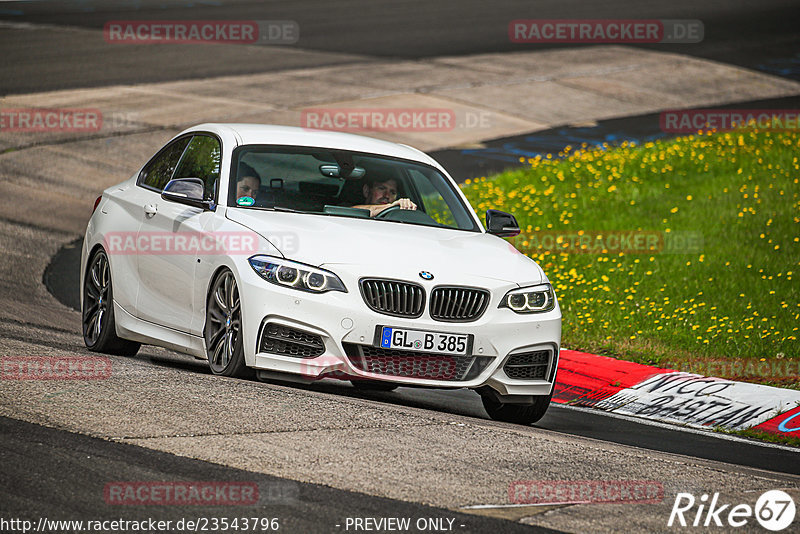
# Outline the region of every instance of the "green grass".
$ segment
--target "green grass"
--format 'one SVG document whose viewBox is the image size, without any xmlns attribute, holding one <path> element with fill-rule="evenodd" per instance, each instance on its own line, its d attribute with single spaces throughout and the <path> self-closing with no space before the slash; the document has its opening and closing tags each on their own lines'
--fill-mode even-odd
<svg viewBox="0 0 800 534">
<path fill-rule="evenodd" d="M 563 313 L 563 346 L 649 364 L 674 367 L 690 362 L 745 362 L 738 370 L 754 369 L 754 363 L 778 360 L 790 371 L 759 370 L 752 376 L 740 373 L 736 378 L 791 387 L 800 385 L 797 336 L 800 320 L 800 206 L 800 132 L 743 131 L 701 134 L 635 146 L 631 144 L 595 149 L 566 150 L 563 154 L 528 160 L 525 168 L 469 182 L 462 189 L 480 214 L 490 207 L 515 213 L 524 233 L 512 242 L 541 265 L 556 289 Z M 702 236 L 702 242 L 668 251 L 617 250 L 580 253 L 536 249 L 544 231 L 562 233 L 583 231 L 594 238 L 608 231 L 651 232 L 672 244 L 676 236 Z"/>
<path fill-rule="evenodd" d="M 735 430 L 716 428 L 715 431 L 717 432 L 739 436 L 768 442 L 796 447 L 800 447 L 800 437 L 785 435 L 780 435 L 753 429 Z"/>
</svg>

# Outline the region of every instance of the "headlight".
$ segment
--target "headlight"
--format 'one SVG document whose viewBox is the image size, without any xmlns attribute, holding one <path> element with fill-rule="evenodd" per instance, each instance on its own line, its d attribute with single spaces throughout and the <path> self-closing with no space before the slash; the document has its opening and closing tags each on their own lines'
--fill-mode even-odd
<svg viewBox="0 0 800 534">
<path fill-rule="evenodd" d="M 329 291 L 338 291 L 347 292 L 343 283 L 336 275 L 328 271 L 292 261 L 265 255 L 257 255 L 248 259 L 249 263 L 258 275 L 271 283 L 304 291 L 318 293 Z"/>
<path fill-rule="evenodd" d="M 551 311 L 555 306 L 555 296 L 550 283 L 537 286 L 517 289 L 508 292 L 503 299 L 499 307 L 507 307 L 517 313 L 535 313 Z"/>
</svg>

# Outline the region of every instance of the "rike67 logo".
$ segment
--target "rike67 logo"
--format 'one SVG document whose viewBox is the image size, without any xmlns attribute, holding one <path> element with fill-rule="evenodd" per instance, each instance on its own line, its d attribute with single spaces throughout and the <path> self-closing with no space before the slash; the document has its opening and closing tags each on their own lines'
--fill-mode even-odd
<svg viewBox="0 0 800 534">
<path fill-rule="evenodd" d="M 694 527 L 724 526 L 733 527 L 742 527 L 746 525 L 754 518 L 764 528 L 771 531 L 781 531 L 792 525 L 796 512 L 795 502 L 790 495 L 783 491 L 777 490 L 771 490 L 762 494 L 756 502 L 755 507 L 745 504 L 732 505 L 719 503 L 719 493 L 714 493 L 709 501 L 709 495 L 703 494 L 698 500 L 691 493 L 678 493 L 674 502 L 667 526 Z"/>
</svg>

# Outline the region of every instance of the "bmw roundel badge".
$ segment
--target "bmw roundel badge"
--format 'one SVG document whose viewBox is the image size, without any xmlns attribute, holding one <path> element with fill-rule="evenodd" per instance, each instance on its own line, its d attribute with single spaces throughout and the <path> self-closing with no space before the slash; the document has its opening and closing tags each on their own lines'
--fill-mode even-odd
<svg viewBox="0 0 800 534">
<path fill-rule="evenodd" d="M 421 271 L 419 274 L 419 276 L 425 280 L 431 280 L 434 278 L 433 274 L 427 271 Z"/>
</svg>

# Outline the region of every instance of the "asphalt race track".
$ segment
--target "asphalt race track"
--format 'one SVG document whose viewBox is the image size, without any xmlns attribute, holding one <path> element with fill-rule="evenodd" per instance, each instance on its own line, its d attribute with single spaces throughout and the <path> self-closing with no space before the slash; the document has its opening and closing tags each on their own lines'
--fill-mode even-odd
<svg viewBox="0 0 800 534">
<path fill-rule="evenodd" d="M 799 37 L 796 28 L 800 6 L 790 0 L 761 1 L 757 11 L 746 1 L 694 2 L 690 0 L 652 3 L 630 1 L 598 2 L 549 0 L 535 3 L 510 1 L 486 2 L 450 0 L 433 5 L 420 1 L 378 2 L 340 1 L 333 12 L 323 3 L 280 2 L 265 6 L 259 2 L 230 0 L 222 2 L 152 1 L 62 2 L 53 1 L 4 3 L 0 18 L 10 23 L 52 24 L 77 28 L 101 29 L 108 20 L 191 20 L 295 20 L 301 27 L 300 48 L 328 54 L 303 57 L 254 49 L 245 54 L 229 47 L 216 52 L 212 61 L 201 48 L 191 51 L 174 46 L 161 46 L 158 54 L 143 54 L 125 47 L 97 49 L 103 41 L 95 42 L 79 32 L 51 37 L 45 28 L 35 43 L 19 46 L 19 30 L 6 31 L 0 41 L 4 78 L 0 83 L 3 93 L 207 77 L 361 61 L 369 57 L 415 58 L 522 50 L 525 46 L 508 42 L 507 23 L 515 19 L 612 19 L 701 19 L 705 27 L 705 40 L 695 45 L 647 44 L 647 48 L 691 54 L 713 60 L 800 77 L 796 53 Z M 37 57 L 35 68 L 25 59 Z"/>
<path fill-rule="evenodd" d="M 549 529 L 534 528 L 500 519 L 456 513 L 450 510 L 385 499 L 311 484 L 305 484 L 229 468 L 213 464 L 25 423 L 0 417 L 1 440 L 0 453 L 4 467 L 2 495 L 5 513 L 11 512 L 18 517 L 78 518 L 87 517 L 103 521 L 120 518 L 119 509 L 109 505 L 98 507 L 95 497 L 109 480 L 190 479 L 200 472 L 210 480 L 241 481 L 257 484 L 263 493 L 262 502 L 236 509 L 240 517 L 263 516 L 265 503 L 273 516 L 281 519 L 280 530 L 292 532 L 334 531 L 338 525 L 344 525 L 347 517 L 369 517 L 381 510 L 389 510 L 397 516 L 417 519 L 423 517 L 452 519 L 459 530 L 508 533 L 525 532 L 555 532 Z M 198 517 L 197 506 L 172 506 L 158 516 L 161 521 Z M 201 516 L 222 517 L 232 514 L 229 506 L 203 507 Z M 145 506 L 136 509 L 137 515 L 148 516 Z M 49 492 L 49 500 L 40 499 L 44 489 Z M 34 443 L 36 454 L 25 454 Z M 59 488 L 78 488 L 79 491 L 59 491 Z M 92 459 L 92 469 L 86 469 L 87 459 Z"/>
<path fill-rule="evenodd" d="M 390 393 L 363 393 L 332 379 L 310 386 L 226 379 L 212 376 L 203 361 L 148 346 L 133 358 L 109 357 L 113 372 L 108 380 L 72 382 L 0 381 L 0 531 L 17 531 L 2 520 L 178 520 L 245 517 L 278 518 L 281 532 L 355 532 L 354 518 L 409 518 L 429 526 L 407 531 L 505 532 L 672 531 L 665 526 L 677 492 L 720 493 L 726 503 L 750 502 L 765 490 L 781 489 L 800 496 L 800 457 L 795 449 L 554 405 L 537 425 L 525 427 L 490 421 L 474 392 L 402 388 Z M 110 88 L 175 81 L 199 82 L 214 77 L 335 69 L 375 63 L 521 51 L 507 39 L 507 21 L 518 18 L 701 19 L 706 38 L 696 45 L 648 44 L 638 48 L 738 66 L 790 80 L 800 80 L 799 3 L 790 1 L 744 2 L 559 2 L 439 2 L 264 3 L 243 1 L 190 2 L 181 0 L 121 1 L 108 2 L 0 2 L 0 109 L 8 97 L 48 91 Z M 81 231 L 101 186 L 76 174 L 90 159 L 108 185 L 122 180 L 178 129 L 175 123 L 85 136 L 39 137 L 0 132 L 0 188 L 6 204 L 0 213 L 0 356 L 87 356 L 80 333 L 77 289 Z M 662 137 L 654 112 L 555 126 L 431 152 L 459 179 L 485 175 L 515 164 L 518 156 L 557 151 L 568 144 Z M 101 31 L 107 20 L 295 20 L 301 27 L 301 39 L 294 47 L 188 46 L 175 45 L 105 46 Z M 657 481 L 664 489 L 663 499 L 655 503 L 511 506 L 510 487 L 525 480 L 616 480 Z M 108 501 L 107 486 L 120 481 L 206 481 L 257 486 L 260 499 L 241 505 L 121 505 Z M 795 109 L 800 95 L 758 99 L 744 98 L 718 107 Z M 308 91 L 319 90 L 311 76 Z M 358 85 L 345 76 L 340 85 Z"/>
</svg>

